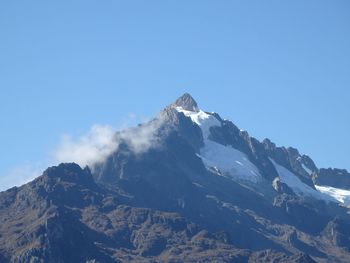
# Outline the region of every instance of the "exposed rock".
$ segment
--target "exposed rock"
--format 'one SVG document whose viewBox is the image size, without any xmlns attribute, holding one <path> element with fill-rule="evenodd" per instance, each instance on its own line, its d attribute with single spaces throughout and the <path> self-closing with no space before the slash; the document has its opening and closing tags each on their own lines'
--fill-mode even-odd
<svg viewBox="0 0 350 263">
<path fill-rule="evenodd" d="M 331 186 L 337 188 L 346 189 L 350 190 L 350 173 L 346 172 L 348 171 L 344 169 L 333 169 L 330 168 L 326 169 L 320 169 L 316 174 L 315 172 L 314 177 L 313 179 L 315 184 L 318 185 L 322 185 Z"/>
<path fill-rule="evenodd" d="M 176 103 L 173 103 L 173 106 L 177 107 L 175 106 L 181 107 L 185 110 L 192 111 L 197 111 L 199 110 L 198 106 L 196 102 L 193 98 L 189 93 L 185 93 L 174 102 Z"/>
</svg>

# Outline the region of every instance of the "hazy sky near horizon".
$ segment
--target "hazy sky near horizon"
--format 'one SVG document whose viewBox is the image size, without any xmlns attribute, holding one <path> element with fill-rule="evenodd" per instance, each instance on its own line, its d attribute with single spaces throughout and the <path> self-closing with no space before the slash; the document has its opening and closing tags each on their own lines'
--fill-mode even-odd
<svg viewBox="0 0 350 263">
<path fill-rule="evenodd" d="M 350 169 L 350 108 L 350 2 L 346 0 L 332 1 L 315 0 L 277 1 L 92 1 L 79 1 L 1 1 L 0 6 L 0 147 L 0 182 L 17 183 L 18 179 L 39 172 L 47 165 L 51 165 L 53 152 L 67 134 L 78 138 L 96 124 L 107 125 L 119 128 L 135 124 L 153 116 L 164 107 L 185 92 L 191 93 L 203 110 L 215 111 L 259 139 L 268 137 L 279 145 L 292 146 L 311 156 L 319 167 L 336 167 Z"/>
</svg>

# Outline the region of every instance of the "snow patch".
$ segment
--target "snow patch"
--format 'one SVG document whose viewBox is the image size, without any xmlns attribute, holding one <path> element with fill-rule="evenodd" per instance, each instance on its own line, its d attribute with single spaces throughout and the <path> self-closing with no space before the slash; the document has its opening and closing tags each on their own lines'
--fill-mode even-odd
<svg viewBox="0 0 350 263">
<path fill-rule="evenodd" d="M 304 196 L 308 196 L 321 200 L 327 201 L 331 201 L 335 202 L 336 200 L 332 197 L 316 190 L 304 183 L 294 174 L 290 171 L 284 167 L 278 164 L 272 159 L 270 157 L 270 160 L 273 164 L 275 166 L 276 170 L 277 171 L 281 181 L 282 182 L 288 185 L 297 195 Z"/>
<path fill-rule="evenodd" d="M 307 167 L 307 166 L 302 163 L 303 164 L 301 164 L 303 169 L 310 175 L 314 172 L 313 171 Z"/>
<path fill-rule="evenodd" d="M 316 189 L 320 192 L 325 194 L 335 199 L 339 202 L 346 206 L 350 206 L 350 190 L 341 189 L 328 186 L 321 186 L 315 185 Z"/>
<path fill-rule="evenodd" d="M 201 128 L 204 140 L 204 145 L 200 150 L 200 154 L 196 155 L 201 158 L 208 170 L 214 170 L 216 174 L 232 178 L 232 179 L 256 182 L 260 180 L 261 176 L 255 165 L 251 163 L 246 155 L 230 146 L 225 146 L 210 140 L 208 138 L 210 134 L 210 127 L 217 126 L 221 126 L 220 122 L 216 117 L 201 110 L 194 112 L 185 110 L 181 107 L 176 107 L 176 110 L 183 113 Z"/>
<path fill-rule="evenodd" d="M 198 183 L 194 182 L 191 183 L 197 187 L 202 188 L 204 188 L 204 186 Z"/>
<path fill-rule="evenodd" d="M 203 135 L 204 139 L 207 139 L 210 134 L 210 127 L 217 126 L 221 126 L 221 123 L 213 116 L 201 110 L 197 111 L 199 112 L 194 112 L 185 110 L 181 107 L 176 107 L 176 111 L 184 113 L 185 116 L 190 117 L 192 121 L 198 125 L 202 130 Z"/>
<path fill-rule="evenodd" d="M 242 180 L 246 180 L 250 181 L 255 182 L 259 181 L 261 177 L 258 170 L 255 165 L 250 162 L 245 154 L 235 149 L 230 146 L 225 146 L 215 142 L 207 140 L 204 146 L 200 150 L 200 155 L 205 166 L 210 167 L 214 167 L 219 170 L 223 175 L 228 176 L 234 179 Z"/>
</svg>

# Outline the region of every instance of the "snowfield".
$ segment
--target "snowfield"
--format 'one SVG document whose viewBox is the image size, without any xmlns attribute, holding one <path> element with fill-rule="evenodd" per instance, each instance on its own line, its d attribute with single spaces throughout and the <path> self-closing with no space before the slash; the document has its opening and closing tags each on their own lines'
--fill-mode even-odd
<svg viewBox="0 0 350 263">
<path fill-rule="evenodd" d="M 250 162 L 246 154 L 230 146 L 223 145 L 208 139 L 210 134 L 210 127 L 217 126 L 221 126 L 221 122 L 212 115 L 201 110 L 195 111 L 191 111 L 185 110 L 181 107 L 176 107 L 177 111 L 182 113 L 189 118 L 201 128 L 204 140 L 204 144 L 197 156 L 201 158 L 204 164 L 208 170 L 215 171 L 217 175 L 229 177 L 234 180 L 241 181 L 246 181 L 255 183 L 259 182 L 262 178 L 256 166 Z M 304 183 L 293 173 L 270 158 L 270 159 L 279 175 L 280 180 L 287 185 L 298 195 L 312 197 L 319 200 L 323 200 L 327 202 L 337 202 L 346 205 L 350 205 L 350 191 L 326 186 L 315 186 L 316 190 Z M 312 172 L 306 165 L 302 164 L 303 169 L 311 176 Z"/>
<path fill-rule="evenodd" d="M 230 146 L 225 146 L 215 142 L 207 140 L 204 146 L 200 151 L 200 156 L 202 160 L 206 167 L 210 168 L 211 167 L 217 168 L 222 175 L 231 177 L 232 179 L 243 180 L 254 182 L 258 182 L 260 180 L 261 176 L 258 170 L 255 165 L 250 162 L 245 154 L 235 149 Z"/>
<path fill-rule="evenodd" d="M 328 186 L 323 186 L 315 185 L 316 189 L 320 192 L 332 197 L 345 206 L 350 206 L 350 190 L 341 189 Z"/>
<path fill-rule="evenodd" d="M 295 194 L 302 196 L 307 196 L 326 201 L 331 201 L 336 202 L 337 200 L 331 196 L 325 194 L 314 189 L 308 185 L 304 183 L 293 173 L 284 167 L 278 164 L 272 159 L 270 157 L 270 161 L 274 164 L 276 171 L 277 171 L 281 181 L 287 185 L 293 190 Z"/>
<path fill-rule="evenodd" d="M 210 133 L 210 127 L 217 126 L 221 126 L 221 123 L 213 116 L 201 110 L 197 111 L 199 112 L 183 110 L 183 108 L 181 107 L 176 107 L 177 112 L 183 112 L 185 116 L 190 117 L 192 121 L 198 125 L 201 129 L 203 134 L 203 138 L 206 140 L 208 137 Z"/>
<path fill-rule="evenodd" d="M 182 112 L 201 128 L 204 140 L 204 146 L 200 150 L 199 156 L 207 168 L 213 168 L 220 175 L 230 177 L 235 180 L 242 180 L 246 181 L 257 182 L 261 179 L 261 175 L 255 165 L 251 163 L 246 155 L 238 150 L 230 146 L 226 146 L 210 140 L 208 138 L 210 134 L 210 127 L 217 126 L 221 126 L 221 122 L 212 115 L 199 110 L 198 112 L 194 112 L 185 110 L 181 107 L 176 107 L 177 111 Z"/>
</svg>

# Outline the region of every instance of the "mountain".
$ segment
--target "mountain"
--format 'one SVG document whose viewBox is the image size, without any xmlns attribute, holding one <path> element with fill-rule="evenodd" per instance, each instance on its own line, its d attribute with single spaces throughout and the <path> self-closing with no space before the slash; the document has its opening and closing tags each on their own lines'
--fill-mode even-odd
<svg viewBox="0 0 350 263">
<path fill-rule="evenodd" d="M 350 218 L 348 206 L 350 202 L 350 176 L 347 170 L 318 168 L 309 156 L 303 155 L 293 148 L 278 147 L 267 138 L 261 142 L 217 114 L 202 111 L 190 94 L 184 94 L 150 121 L 114 134 L 118 148 L 102 162 L 83 168 L 74 163 L 67 163 L 48 168 L 43 174 L 29 183 L 0 193 L 0 262 L 209 262 L 350 262 Z"/>
</svg>

